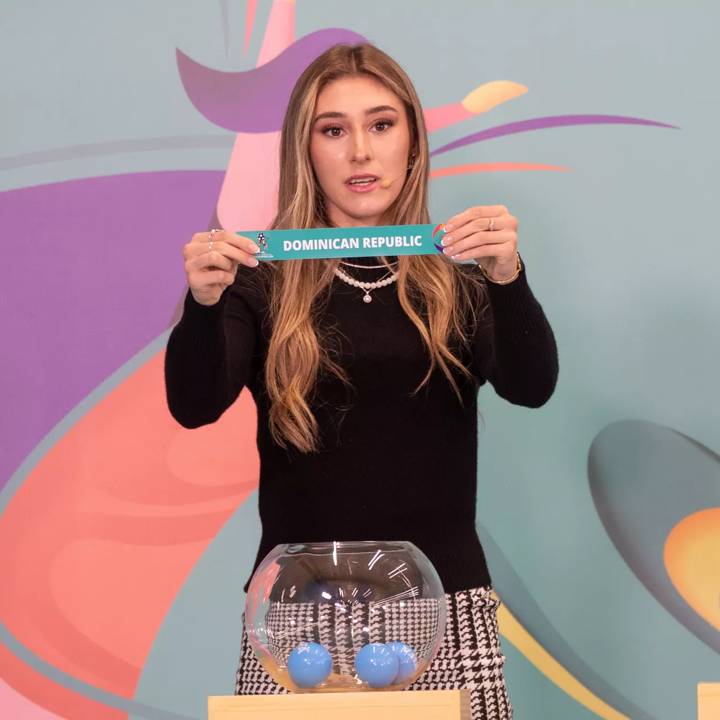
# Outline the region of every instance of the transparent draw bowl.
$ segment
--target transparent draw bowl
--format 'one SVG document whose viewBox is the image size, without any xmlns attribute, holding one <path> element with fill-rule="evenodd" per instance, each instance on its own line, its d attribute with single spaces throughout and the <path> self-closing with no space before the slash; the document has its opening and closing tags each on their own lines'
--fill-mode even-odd
<svg viewBox="0 0 720 720">
<path fill-rule="evenodd" d="M 245 611 L 245 626 L 250 644 L 265 670 L 278 683 L 293 692 L 317 692 L 406 689 L 421 675 L 437 652 L 445 630 L 446 612 L 445 594 L 439 577 L 432 563 L 413 543 L 406 541 L 353 541 L 277 545 L 262 561 L 253 575 L 248 590 Z"/>
</svg>

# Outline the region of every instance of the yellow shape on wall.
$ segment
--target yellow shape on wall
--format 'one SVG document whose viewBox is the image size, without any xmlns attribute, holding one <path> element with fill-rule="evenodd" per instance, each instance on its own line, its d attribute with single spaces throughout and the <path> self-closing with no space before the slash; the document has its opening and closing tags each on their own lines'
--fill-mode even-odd
<svg viewBox="0 0 720 720">
<path fill-rule="evenodd" d="M 676 589 L 685 600 L 699 615 L 716 629 L 720 631 L 720 605 L 718 593 L 720 586 L 720 507 L 702 510 L 684 518 L 672 529 L 667 538 L 664 550 L 664 562 L 669 576 Z"/>
</svg>

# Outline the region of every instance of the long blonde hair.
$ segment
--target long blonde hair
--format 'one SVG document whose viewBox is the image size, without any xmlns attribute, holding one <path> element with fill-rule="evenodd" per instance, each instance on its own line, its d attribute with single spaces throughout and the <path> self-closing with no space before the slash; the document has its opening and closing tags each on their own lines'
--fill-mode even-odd
<svg viewBox="0 0 720 720">
<path fill-rule="evenodd" d="M 330 225 L 310 159 L 309 147 L 313 115 L 319 93 L 329 83 L 343 76 L 366 75 L 382 83 L 404 103 L 408 118 L 415 161 L 395 202 L 389 210 L 390 224 L 417 224 L 430 222 L 427 206 L 429 171 L 429 151 L 422 109 L 413 85 L 401 67 L 385 53 L 370 44 L 333 46 L 311 63 L 297 81 L 288 104 L 281 135 L 278 210 L 271 229 L 326 227 Z M 330 356 L 325 337 L 321 337 L 318 318 L 340 260 L 316 261 L 294 260 L 264 264 L 269 274 L 269 315 L 272 329 L 265 368 L 265 380 L 270 402 L 270 428 L 274 441 L 287 449 L 288 443 L 305 453 L 319 450 L 318 423 L 311 409 L 311 397 L 320 373 L 326 370 L 348 385 L 347 373 Z M 452 368 L 469 378 L 471 372 L 449 348 L 451 337 L 467 348 L 469 335 L 467 320 L 475 321 L 486 300 L 483 282 L 478 272 L 471 274 L 440 255 L 398 256 L 397 293 L 403 310 L 418 329 L 429 355 L 429 370 L 412 394 L 418 393 L 438 366 L 447 378 L 461 402 L 461 394 Z"/>
</svg>

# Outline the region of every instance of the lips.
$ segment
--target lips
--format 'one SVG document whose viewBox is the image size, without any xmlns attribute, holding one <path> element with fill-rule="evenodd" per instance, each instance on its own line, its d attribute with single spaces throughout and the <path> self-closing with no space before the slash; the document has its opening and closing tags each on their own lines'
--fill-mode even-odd
<svg viewBox="0 0 720 720">
<path fill-rule="evenodd" d="M 354 192 L 367 192 L 377 187 L 379 178 L 377 176 L 369 174 L 352 175 L 345 183 L 350 190 Z"/>
</svg>

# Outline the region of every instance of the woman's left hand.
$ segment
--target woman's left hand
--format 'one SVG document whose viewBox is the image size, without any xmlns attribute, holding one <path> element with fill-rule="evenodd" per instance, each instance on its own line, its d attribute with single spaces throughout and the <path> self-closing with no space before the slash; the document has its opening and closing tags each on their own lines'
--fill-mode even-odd
<svg viewBox="0 0 720 720">
<path fill-rule="evenodd" d="M 445 224 L 445 234 L 441 241 L 446 255 L 457 261 L 474 259 L 479 263 L 492 280 L 501 281 L 507 280 L 515 274 L 517 265 L 517 236 L 518 220 L 502 205 L 497 206 L 478 206 L 472 207 L 450 218 Z"/>
</svg>

